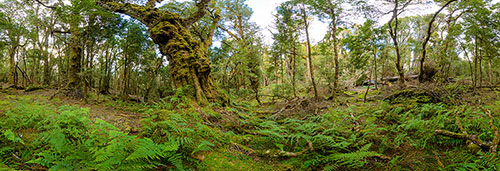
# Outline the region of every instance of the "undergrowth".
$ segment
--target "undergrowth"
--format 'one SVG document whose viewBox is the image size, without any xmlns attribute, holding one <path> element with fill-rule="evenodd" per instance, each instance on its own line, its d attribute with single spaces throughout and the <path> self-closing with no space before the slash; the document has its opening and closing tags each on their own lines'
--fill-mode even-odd
<svg viewBox="0 0 500 171">
<path fill-rule="evenodd" d="M 106 121 L 89 119 L 89 109 L 76 106 L 56 106 L 35 100 L 28 96 L 10 96 L 8 101 L 0 101 L 2 107 L 0 117 L 0 169 L 35 170 L 231 170 L 500 170 L 500 163 L 497 152 L 491 152 L 467 140 L 437 135 L 435 130 L 445 130 L 458 133 L 465 131 L 470 135 L 474 135 L 484 142 L 494 141 L 495 136 L 490 124 L 490 118 L 484 111 L 493 111 L 493 126 L 500 127 L 500 122 L 496 119 L 500 110 L 500 101 L 476 107 L 461 105 L 438 103 L 417 103 L 399 98 L 398 103 L 381 101 L 348 106 L 332 106 L 326 113 L 315 114 L 285 115 L 288 117 L 278 117 L 281 113 L 263 113 L 251 105 L 234 103 L 230 108 L 213 103 L 205 107 L 194 107 L 191 101 L 182 95 L 182 91 L 178 91 L 176 95 L 149 105 L 117 101 L 106 105 L 143 114 L 139 133 L 133 134 L 120 130 Z"/>
</svg>

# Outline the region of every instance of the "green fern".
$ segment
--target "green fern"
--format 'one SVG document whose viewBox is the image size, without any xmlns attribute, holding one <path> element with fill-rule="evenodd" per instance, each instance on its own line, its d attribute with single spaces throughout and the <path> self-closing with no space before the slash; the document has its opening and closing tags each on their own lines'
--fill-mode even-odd
<svg viewBox="0 0 500 171">
<path fill-rule="evenodd" d="M 7 131 L 3 131 L 3 136 L 8 140 L 14 143 L 18 143 L 25 144 L 23 140 L 20 138 L 14 133 L 9 129 L 5 130 Z"/>
<path fill-rule="evenodd" d="M 371 145 L 372 144 L 367 144 L 361 148 L 357 151 L 348 153 L 335 153 L 328 156 L 327 156 L 326 160 L 335 162 L 340 165 L 342 166 L 346 166 L 350 168 L 359 168 L 364 166 L 367 162 L 365 159 L 369 157 L 372 157 L 377 155 L 377 153 L 372 151 L 368 151 Z"/>
</svg>

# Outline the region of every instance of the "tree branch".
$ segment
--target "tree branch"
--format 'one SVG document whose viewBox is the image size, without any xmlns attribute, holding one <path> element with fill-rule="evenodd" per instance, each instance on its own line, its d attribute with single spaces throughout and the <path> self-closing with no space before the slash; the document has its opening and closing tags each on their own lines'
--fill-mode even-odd
<svg viewBox="0 0 500 171">
<path fill-rule="evenodd" d="M 43 3 L 39 0 L 34 0 L 43 6 L 50 9 L 54 10 L 58 8 L 54 6 L 49 6 Z"/>
<path fill-rule="evenodd" d="M 186 28 L 188 28 L 194 23 L 198 21 L 203 17 L 204 17 L 208 9 L 209 3 L 212 1 L 210 0 L 201 0 L 201 1 L 197 3 L 198 11 L 192 14 L 191 15 L 191 16 L 186 19 L 185 19 L 183 23 Z"/>
<path fill-rule="evenodd" d="M 110 11 L 124 14 L 129 15 L 129 16 L 138 20 L 150 28 L 156 25 L 160 20 L 161 14 L 165 12 L 166 11 L 159 11 L 158 9 L 146 6 L 143 6 L 135 4 L 127 3 L 105 2 L 101 0 L 100 0 L 95 3 L 100 6 Z"/>
<path fill-rule="evenodd" d="M 233 33 L 227 29 L 219 25 L 216 26 L 229 34 L 229 35 L 239 41 L 242 40 L 240 38 Z"/>
<path fill-rule="evenodd" d="M 54 30 L 50 33 L 55 33 L 66 34 L 70 34 L 71 32 L 69 30 L 65 31 L 58 30 Z"/>
<path fill-rule="evenodd" d="M 146 2 L 146 7 L 154 8 L 156 5 L 156 3 L 160 3 L 164 0 L 148 0 L 147 4 Z"/>
</svg>

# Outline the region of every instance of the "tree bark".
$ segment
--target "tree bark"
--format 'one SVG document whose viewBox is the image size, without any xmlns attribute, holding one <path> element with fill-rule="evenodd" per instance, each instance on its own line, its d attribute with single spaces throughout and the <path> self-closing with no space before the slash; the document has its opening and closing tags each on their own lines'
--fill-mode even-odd
<svg viewBox="0 0 500 171">
<path fill-rule="evenodd" d="M 211 64 L 207 54 L 208 48 L 201 42 L 193 39 L 189 31 L 189 27 L 195 22 L 201 19 L 206 13 L 210 0 L 201 0 L 197 5 L 199 10 L 186 19 L 185 19 L 174 13 L 158 9 L 151 6 L 142 6 L 134 4 L 98 1 L 98 4 L 104 8 L 111 11 L 125 14 L 140 21 L 148 27 L 151 37 L 155 43 L 159 45 L 161 53 L 167 57 L 174 85 L 178 88 L 188 86 L 194 89 L 190 95 L 194 97 L 198 102 L 203 104 L 209 101 L 213 101 L 225 103 L 230 102 L 228 97 L 225 93 L 220 92 L 211 73 Z"/>
</svg>

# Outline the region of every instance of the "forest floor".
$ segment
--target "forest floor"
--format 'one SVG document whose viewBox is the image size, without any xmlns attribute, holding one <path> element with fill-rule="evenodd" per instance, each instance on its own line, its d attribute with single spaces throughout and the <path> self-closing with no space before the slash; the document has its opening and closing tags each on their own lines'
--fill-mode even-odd
<svg viewBox="0 0 500 171">
<path fill-rule="evenodd" d="M 54 105 L 57 108 L 61 106 L 70 105 L 76 105 L 83 108 L 89 108 L 90 119 L 94 121 L 97 119 L 101 119 L 108 122 L 121 129 L 122 130 L 131 129 L 132 133 L 138 130 L 136 129 L 141 127 L 139 122 L 142 117 L 140 113 L 133 112 L 122 109 L 119 107 L 115 107 L 116 105 L 115 101 L 102 99 L 98 101 L 104 102 L 105 101 L 108 103 L 103 103 L 85 104 L 82 100 L 69 97 L 59 96 L 49 101 L 48 98 L 58 91 L 54 89 L 38 89 L 40 90 L 31 91 L 27 92 L 23 90 L 10 90 L 7 92 L 0 92 L 0 100 L 8 100 L 20 96 L 28 97 L 34 100 L 40 101 L 40 102 Z M 102 98 L 107 98 L 103 96 Z"/>
<path fill-rule="evenodd" d="M 395 90 L 391 87 L 383 87 L 378 90 L 371 90 L 365 95 L 366 88 L 361 87 L 344 91 L 332 100 L 303 97 L 298 97 L 272 103 L 271 101 L 262 106 L 247 100 L 238 101 L 226 107 L 215 104 L 205 107 L 198 107 L 183 97 L 172 97 L 153 104 L 144 104 L 115 100 L 106 96 L 91 96 L 90 104 L 85 104 L 81 101 L 61 96 L 47 100 L 57 90 L 43 89 L 27 92 L 22 90 L 2 89 L 0 93 L 0 118 L 4 117 L 7 125 L 11 113 L 18 115 L 38 115 L 23 112 L 22 108 L 41 106 L 45 111 L 52 110 L 62 114 L 66 110 L 64 106 L 77 106 L 77 108 L 88 109 L 87 116 L 95 125 L 100 120 L 104 120 L 124 132 L 124 136 L 134 136 L 151 139 L 156 143 L 174 142 L 179 145 L 178 154 L 185 168 L 191 168 L 197 170 L 399 170 L 403 169 L 418 170 L 469 170 L 500 169 L 500 160 L 496 156 L 496 151 L 486 148 L 494 144 L 499 137 L 495 133 L 495 128 L 500 127 L 500 89 L 481 89 L 474 91 L 469 87 L 461 85 L 451 84 L 446 86 L 426 85 L 409 86 L 408 90 Z M 37 164 L 45 168 L 59 167 L 58 162 L 33 162 L 35 158 L 42 159 L 45 152 L 34 150 L 37 155 L 18 153 L 29 146 L 23 145 L 12 146 L 18 159 L 6 157 L 0 146 L 0 167 L 20 167 L 37 168 Z M 484 144 L 474 144 L 471 140 L 437 135 L 436 130 L 465 133 L 479 138 Z M 145 162 L 160 170 L 175 167 L 182 167 L 169 160 L 166 165 L 152 162 L 149 157 Z M 20 136 L 28 126 L 18 127 L 14 126 L 1 128 L 7 138 L 6 128 L 16 130 Z M 49 143 L 45 146 L 57 149 L 56 145 Z M 94 164 L 91 169 L 99 170 L 100 165 Z M 114 165 L 115 170 L 127 170 Z M 21 137 L 26 143 L 30 140 L 25 137 Z M 71 150 L 64 155 L 73 154 Z M 4 141 L 0 135 L 0 144 Z M 414 87 L 427 87 L 422 89 Z"/>
</svg>

